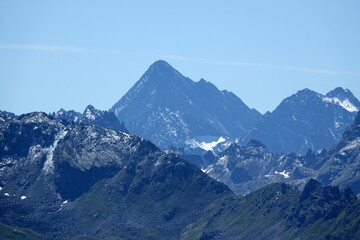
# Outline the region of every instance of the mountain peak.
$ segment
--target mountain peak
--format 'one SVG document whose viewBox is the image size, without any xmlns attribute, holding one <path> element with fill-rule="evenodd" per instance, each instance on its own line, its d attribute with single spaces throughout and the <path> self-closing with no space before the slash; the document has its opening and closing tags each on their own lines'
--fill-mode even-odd
<svg viewBox="0 0 360 240">
<path fill-rule="evenodd" d="M 249 109 L 238 97 L 219 90 L 211 83 L 203 79 L 198 82 L 195 82 L 189 78 L 184 76 L 165 61 L 159 60 L 152 64 L 149 68 L 135 84 L 110 110 L 120 119 L 125 121 L 126 125 L 132 133 L 136 134 L 146 139 L 152 140 L 156 144 L 161 147 L 172 145 L 176 147 L 185 147 L 187 140 L 196 139 L 210 136 L 218 139 L 222 136 L 238 137 L 245 133 L 262 115 L 256 111 Z"/>
<path fill-rule="evenodd" d="M 89 121 L 94 121 L 96 118 L 97 117 L 103 114 L 103 112 L 99 110 L 98 110 L 94 107 L 92 105 L 88 105 L 84 111 L 82 115 L 83 118 L 88 120 Z"/>
<path fill-rule="evenodd" d="M 349 89 L 343 89 L 342 87 L 338 87 L 333 90 L 327 93 L 323 100 L 324 101 L 333 103 L 342 107 L 348 111 L 351 112 L 357 112 L 360 108 L 360 104 L 359 100 L 355 97 Z"/>
<path fill-rule="evenodd" d="M 163 60 L 158 60 L 154 62 L 151 66 L 162 67 L 171 67 L 171 65 L 165 61 Z"/>
<path fill-rule="evenodd" d="M 148 71 L 153 72 L 155 70 L 162 73 L 171 72 L 176 71 L 170 64 L 163 60 L 159 60 L 150 65 Z"/>
<path fill-rule="evenodd" d="M 346 90 L 341 87 L 336 87 L 336 88 L 328 93 L 328 94 L 331 93 L 335 93 L 335 94 L 339 93 L 343 94 L 349 92 L 349 91 L 347 88 Z"/>
<path fill-rule="evenodd" d="M 144 84 L 147 83 L 151 83 L 151 85 L 155 84 L 160 86 L 165 89 L 165 86 L 170 87 L 166 84 L 173 83 L 177 83 L 185 81 L 188 81 L 185 77 L 180 74 L 177 70 L 170 65 L 170 64 L 163 60 L 159 60 L 150 65 L 150 66 L 140 79 L 134 86 L 136 91 L 142 89 Z"/>
<path fill-rule="evenodd" d="M 319 96 L 319 93 L 316 92 L 307 88 L 303 88 L 305 89 L 299 90 L 296 94 L 296 96 L 307 96 L 311 95 L 315 96 Z"/>
<path fill-rule="evenodd" d="M 94 111 L 96 110 L 94 106 L 90 105 L 88 105 L 85 110 L 86 112 L 88 110 L 93 112 Z"/>
<path fill-rule="evenodd" d="M 202 77 L 199 81 L 199 83 L 208 83 L 208 81 L 207 81 L 203 78 Z"/>
</svg>

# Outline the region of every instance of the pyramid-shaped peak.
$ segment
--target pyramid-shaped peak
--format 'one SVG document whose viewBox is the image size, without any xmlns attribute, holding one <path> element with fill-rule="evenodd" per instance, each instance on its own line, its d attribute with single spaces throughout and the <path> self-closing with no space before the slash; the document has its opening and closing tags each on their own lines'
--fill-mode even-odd
<svg viewBox="0 0 360 240">
<path fill-rule="evenodd" d="M 155 62 L 149 67 L 149 70 L 153 70 L 156 69 L 161 72 L 164 71 L 175 70 L 170 64 L 163 60 L 159 60 Z"/>
<path fill-rule="evenodd" d="M 179 78 L 184 78 L 177 70 L 173 68 L 170 64 L 163 60 L 159 60 L 150 65 L 150 66 L 146 72 L 144 74 L 140 80 L 140 82 L 143 81 L 147 81 L 150 79 L 154 80 L 159 81 L 159 79 L 168 80 Z"/>
<path fill-rule="evenodd" d="M 163 60 L 159 60 L 155 61 L 152 65 L 159 67 L 171 67 L 171 65 L 170 64 Z"/>
</svg>

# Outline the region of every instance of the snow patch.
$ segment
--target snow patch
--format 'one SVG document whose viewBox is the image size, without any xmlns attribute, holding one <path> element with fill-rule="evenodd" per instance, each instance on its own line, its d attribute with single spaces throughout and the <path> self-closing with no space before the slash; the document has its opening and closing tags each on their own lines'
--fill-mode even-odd
<svg viewBox="0 0 360 240">
<path fill-rule="evenodd" d="M 339 98 L 335 97 L 331 98 L 327 97 L 324 97 L 322 100 L 325 102 L 327 102 L 335 104 L 340 106 L 350 112 L 357 112 L 358 110 L 348 99 L 344 99 L 342 102 Z"/>
<path fill-rule="evenodd" d="M 0 191 L 4 188 L 0 187 Z"/>
<path fill-rule="evenodd" d="M 91 120 L 95 120 L 96 117 L 95 116 L 90 110 L 91 109 L 86 109 L 85 116 L 86 118 Z"/>
<path fill-rule="evenodd" d="M 21 200 L 23 200 L 27 198 L 26 196 L 21 196 Z"/>
<path fill-rule="evenodd" d="M 209 165 L 207 168 L 203 169 L 201 169 L 201 171 L 207 174 L 209 174 L 212 170 L 213 172 L 213 165 Z"/>
<path fill-rule="evenodd" d="M 200 148 L 205 150 L 206 151 L 213 151 L 214 148 L 219 144 L 225 142 L 225 137 L 224 139 L 221 135 L 217 141 L 213 141 L 208 143 L 203 141 L 202 143 L 198 142 L 194 139 L 188 140 L 185 142 L 186 144 L 190 145 L 191 148 Z"/>
<path fill-rule="evenodd" d="M 161 161 L 159 160 L 157 160 L 154 166 L 155 167 L 161 164 Z"/>
<path fill-rule="evenodd" d="M 4 196 L 10 196 L 9 193 L 5 193 Z"/>
<path fill-rule="evenodd" d="M 284 178 L 289 178 L 290 176 L 289 175 L 289 171 L 287 174 L 286 171 L 285 170 L 281 172 L 275 171 L 275 175 L 276 174 L 284 176 Z"/>
<path fill-rule="evenodd" d="M 48 148 L 48 153 L 47 158 L 44 164 L 43 170 L 47 173 L 53 173 L 54 171 L 54 169 L 53 154 L 54 151 L 57 146 L 58 142 L 65 137 L 68 132 L 69 131 L 61 131 L 55 136 L 55 140 L 53 144 L 53 145 Z"/>
</svg>

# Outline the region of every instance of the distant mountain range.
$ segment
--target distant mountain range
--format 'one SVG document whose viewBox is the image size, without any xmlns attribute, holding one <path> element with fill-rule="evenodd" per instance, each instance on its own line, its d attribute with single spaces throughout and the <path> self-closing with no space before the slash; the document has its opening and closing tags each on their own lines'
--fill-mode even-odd
<svg viewBox="0 0 360 240">
<path fill-rule="evenodd" d="M 234 94 L 225 90 L 220 91 L 212 84 L 202 79 L 197 83 L 185 77 L 163 60 L 153 63 L 140 79 L 109 111 L 114 112 L 120 121 L 124 121 L 130 132 L 152 141 L 162 149 L 169 147 L 181 148 L 188 153 L 203 153 L 208 150 L 220 151 L 225 149 L 234 142 L 244 146 L 252 139 L 256 139 L 264 143 L 271 152 L 277 152 L 305 154 L 309 148 L 318 151 L 324 148 L 330 148 L 340 139 L 346 127 L 352 123 L 360 106 L 360 102 L 356 98 L 348 89 L 337 88 L 324 95 L 305 89 L 285 99 L 273 112 L 262 115 L 254 109 L 251 109 Z"/>
<path fill-rule="evenodd" d="M 271 153 L 262 143 L 256 140 L 251 140 L 247 146 L 240 146 L 234 143 L 224 151 L 215 156 L 210 150 L 205 156 L 194 155 L 183 155 L 183 158 L 193 163 L 202 168 L 205 173 L 229 186 L 235 193 L 242 194 L 248 194 L 268 184 L 275 182 L 284 182 L 302 188 L 307 181 L 311 178 L 315 179 L 326 185 L 340 186 L 342 188 L 350 187 L 356 194 L 360 194 L 360 112 L 352 125 L 348 127 L 339 142 L 328 151 L 324 150 L 319 155 L 310 150 L 303 156 L 292 154 Z"/>
<path fill-rule="evenodd" d="M 31 113 L 15 117 L 0 111 L 0 222 L 0 235 L 6 239 L 22 238 L 37 239 L 245 239 L 352 239 L 360 237 L 360 203 L 350 189 L 340 190 L 336 187 L 322 187 L 319 182 L 310 179 L 302 192 L 289 185 L 277 183 L 271 184 L 252 193 L 245 197 L 233 194 L 227 186 L 209 177 L 198 168 L 173 154 L 167 154 L 148 141 L 130 134 L 82 122 L 66 121 L 52 117 L 43 113 Z M 356 119 L 355 125 L 349 128 L 343 139 L 335 149 L 341 149 L 339 156 L 345 156 L 349 163 L 354 161 L 350 158 L 360 149 L 357 143 L 360 120 Z M 252 141 L 248 147 L 263 148 L 258 141 Z M 334 149 L 328 156 L 338 156 Z M 339 165 L 330 165 L 335 171 Z"/>
</svg>

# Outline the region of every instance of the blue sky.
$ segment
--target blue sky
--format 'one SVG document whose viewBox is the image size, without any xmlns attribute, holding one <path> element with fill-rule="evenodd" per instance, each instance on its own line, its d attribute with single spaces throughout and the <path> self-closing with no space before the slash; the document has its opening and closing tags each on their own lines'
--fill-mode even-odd
<svg viewBox="0 0 360 240">
<path fill-rule="evenodd" d="M 91 104 L 100 109 L 108 109 L 124 95 L 155 60 L 164 59 L 184 75 L 196 81 L 204 78 L 213 83 L 220 89 L 226 89 L 235 93 L 249 106 L 263 112 L 274 110 L 281 100 L 301 89 L 308 88 L 324 94 L 338 86 L 350 89 L 360 99 L 360 1 L 287 1 L 106 1 L 15 1 L 0 1 L 0 109 L 19 114 L 34 111 L 52 112 L 61 108 L 72 109 L 82 112 L 87 105 Z"/>
</svg>

